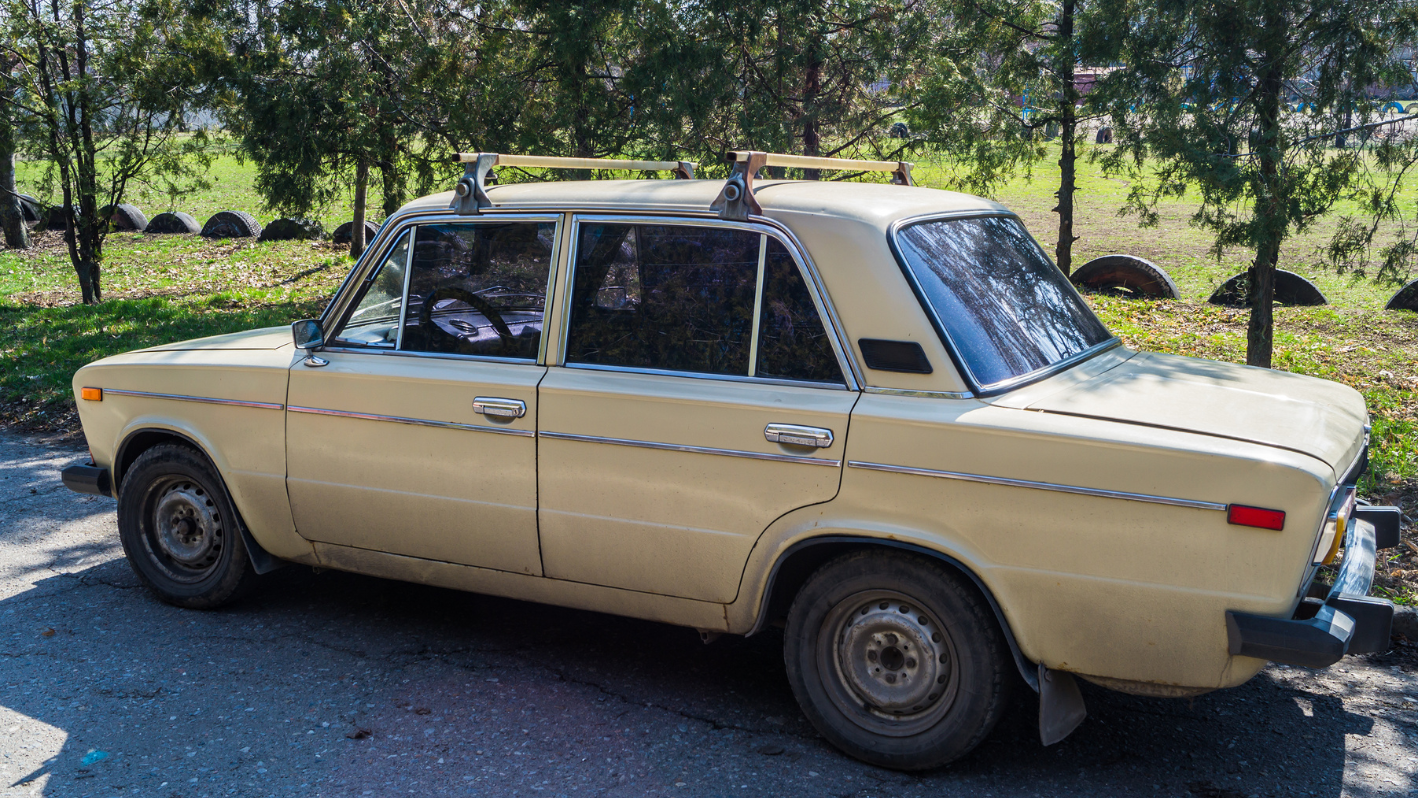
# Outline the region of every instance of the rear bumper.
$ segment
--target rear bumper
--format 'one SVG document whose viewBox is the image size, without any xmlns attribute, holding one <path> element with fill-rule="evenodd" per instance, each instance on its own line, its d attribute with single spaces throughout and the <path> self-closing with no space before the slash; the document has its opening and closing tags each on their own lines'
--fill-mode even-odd
<svg viewBox="0 0 1418 798">
<path fill-rule="evenodd" d="M 1391 601 L 1367 596 L 1372 585 L 1377 547 L 1375 526 L 1367 520 L 1356 518 L 1346 529 L 1343 564 L 1334 584 L 1325 591 L 1323 599 L 1315 597 L 1303 599 L 1293 618 L 1285 619 L 1228 611 L 1226 617 L 1229 650 L 1231 654 L 1314 668 L 1332 665 L 1345 655 L 1382 651 L 1389 647 L 1393 609 Z"/>
<path fill-rule="evenodd" d="M 111 480 L 108 470 L 94 465 L 74 465 L 64 468 L 60 474 L 64 485 L 75 492 L 107 496 L 111 496 Z"/>
</svg>

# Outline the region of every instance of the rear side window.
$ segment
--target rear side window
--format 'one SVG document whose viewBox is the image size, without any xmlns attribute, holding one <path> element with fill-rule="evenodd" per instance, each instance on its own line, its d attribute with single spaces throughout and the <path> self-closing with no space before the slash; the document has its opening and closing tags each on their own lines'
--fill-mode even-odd
<svg viewBox="0 0 1418 798">
<path fill-rule="evenodd" d="M 841 384 L 845 383 L 832 345 L 795 260 L 781 241 L 756 231 L 718 226 L 597 223 L 579 225 L 565 362 L 570 363 L 733 376 L 750 376 Z"/>
<path fill-rule="evenodd" d="M 727 375 L 748 375 L 761 234 L 724 227 L 590 223 L 579 227 L 566 362 Z"/>
<path fill-rule="evenodd" d="M 835 352 L 796 262 L 783 244 L 775 238 L 766 237 L 766 245 L 760 317 L 759 346 L 755 374 L 761 377 L 845 384 Z"/>
<path fill-rule="evenodd" d="M 546 292 L 553 251 L 555 223 L 521 221 L 424 225 L 418 228 L 414 242 L 401 348 L 405 351 L 443 353 L 524 359 L 536 359 L 542 334 Z"/>
<path fill-rule="evenodd" d="M 974 217 L 920 222 L 901 229 L 896 238 L 903 260 L 933 313 L 979 386 L 986 388 L 1040 371 L 1111 340 L 1111 336 L 1060 270 L 1047 257 L 1017 219 L 1006 217 Z"/>
</svg>

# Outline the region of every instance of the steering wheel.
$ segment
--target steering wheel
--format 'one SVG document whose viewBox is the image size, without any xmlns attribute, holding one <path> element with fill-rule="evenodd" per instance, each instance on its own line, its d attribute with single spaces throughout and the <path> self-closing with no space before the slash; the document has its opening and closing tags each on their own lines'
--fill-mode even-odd
<svg viewBox="0 0 1418 798">
<path fill-rule="evenodd" d="M 505 346 L 513 344 L 514 336 L 506 322 L 495 308 L 484 298 L 459 286 L 446 286 L 435 290 L 423 301 L 419 316 L 420 326 L 429 331 L 429 346 L 433 348 L 432 332 L 436 332 L 459 343 L 463 343 L 461 338 L 444 330 L 432 321 L 432 313 L 435 305 L 440 301 L 447 299 L 462 301 L 486 317 Z"/>
</svg>

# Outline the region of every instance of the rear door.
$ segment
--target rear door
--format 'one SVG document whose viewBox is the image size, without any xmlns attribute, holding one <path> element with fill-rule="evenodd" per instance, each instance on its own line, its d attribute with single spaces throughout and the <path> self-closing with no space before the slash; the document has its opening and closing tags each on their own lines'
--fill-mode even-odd
<svg viewBox="0 0 1418 798">
<path fill-rule="evenodd" d="M 576 220 L 563 324 L 562 365 L 550 368 L 539 389 L 539 513 L 544 570 L 549 577 L 709 601 L 732 601 L 752 545 L 772 521 L 792 509 L 832 499 L 838 490 L 849 415 L 858 394 L 849 389 L 837 343 L 824 323 L 821 307 L 790 247 L 769 228 L 720 222 L 583 217 Z"/>
<path fill-rule="evenodd" d="M 536 515 L 536 453 L 537 385 L 546 370 L 539 364 L 548 284 L 555 257 L 559 217 L 513 217 L 501 215 L 473 221 L 462 219 L 422 224 L 400 234 L 362 286 L 348 320 L 331 333 L 321 367 L 299 362 L 291 370 L 287 418 L 288 486 L 297 531 L 309 540 L 529 574 L 541 574 Z"/>
</svg>

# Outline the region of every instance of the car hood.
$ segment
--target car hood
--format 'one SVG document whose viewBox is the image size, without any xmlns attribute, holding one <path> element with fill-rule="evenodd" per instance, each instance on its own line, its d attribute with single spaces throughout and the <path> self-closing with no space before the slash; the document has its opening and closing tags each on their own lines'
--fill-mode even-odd
<svg viewBox="0 0 1418 798">
<path fill-rule="evenodd" d="M 293 345 L 292 333 L 288 326 L 256 329 L 235 333 L 200 338 L 153 347 L 144 351 L 201 350 L 274 350 Z"/>
<path fill-rule="evenodd" d="M 1364 443 L 1367 413 L 1363 398 L 1356 390 L 1337 382 L 1275 370 L 1243 366 L 1195 358 L 1149 353 L 1126 353 L 1132 356 L 1113 356 L 1111 368 L 1101 364 L 1064 382 L 1058 390 L 1031 391 L 1024 409 L 1146 425 L 1262 444 L 1310 455 L 1330 465 L 1338 474 L 1353 462 Z"/>
</svg>

